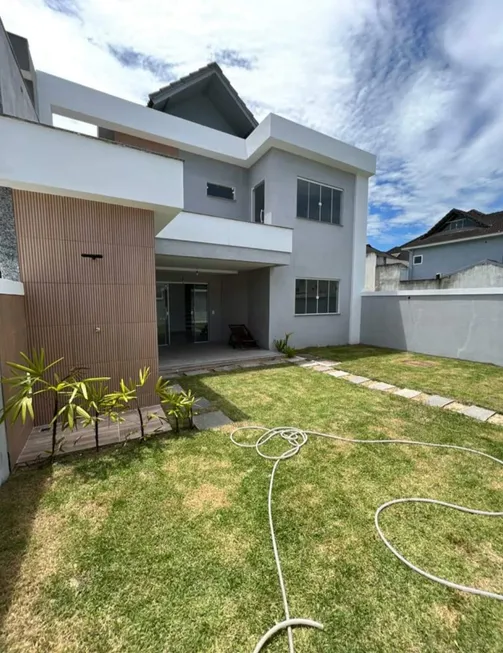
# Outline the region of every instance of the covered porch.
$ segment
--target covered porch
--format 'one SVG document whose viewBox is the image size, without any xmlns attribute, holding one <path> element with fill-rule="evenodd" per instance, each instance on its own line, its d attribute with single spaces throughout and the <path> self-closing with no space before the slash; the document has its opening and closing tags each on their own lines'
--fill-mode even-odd
<svg viewBox="0 0 503 653">
<path fill-rule="evenodd" d="M 283 354 L 273 351 L 259 348 L 247 349 L 234 349 L 227 344 L 206 342 L 207 343 L 182 344 L 165 347 L 161 347 L 159 351 L 159 372 L 162 377 L 198 369 L 215 369 L 230 366 L 240 366 L 247 367 L 253 364 L 262 365 L 271 364 L 284 358 Z"/>
</svg>

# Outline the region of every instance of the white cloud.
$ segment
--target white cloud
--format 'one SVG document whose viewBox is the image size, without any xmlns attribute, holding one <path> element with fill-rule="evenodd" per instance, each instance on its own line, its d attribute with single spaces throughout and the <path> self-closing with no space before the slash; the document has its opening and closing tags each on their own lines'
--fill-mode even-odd
<svg viewBox="0 0 503 653">
<path fill-rule="evenodd" d="M 389 0 L 313 0 L 309 3 L 294 3 L 289 0 L 257 0 L 253 5 L 221 0 L 189 0 L 175 3 L 158 0 L 45 0 L 15 0 L 1 9 L 6 28 L 29 38 L 35 67 L 142 104 L 150 91 L 201 66 L 220 53 L 224 61 L 245 60 L 245 67 L 222 66 L 243 99 L 249 103 L 260 120 L 271 110 L 377 153 L 379 173 L 371 185 L 372 208 L 368 234 L 389 245 L 427 228 L 451 207 L 487 209 L 503 198 L 503 157 L 500 146 L 503 136 L 503 4 L 498 0 L 427 0 L 416 2 Z M 137 54 L 129 59 L 144 66 L 126 67 L 110 52 L 110 46 Z"/>
</svg>

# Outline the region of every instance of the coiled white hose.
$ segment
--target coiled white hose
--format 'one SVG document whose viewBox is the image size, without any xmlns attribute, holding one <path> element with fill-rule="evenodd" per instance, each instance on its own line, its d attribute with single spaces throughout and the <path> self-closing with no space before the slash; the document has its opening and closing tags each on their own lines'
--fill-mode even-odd
<svg viewBox="0 0 503 653">
<path fill-rule="evenodd" d="M 275 533 L 272 512 L 272 494 L 275 475 L 280 462 L 296 455 L 307 442 L 309 434 L 353 444 L 392 444 L 420 446 L 449 449 L 466 452 L 487 458 L 503 466 L 503 460 L 478 450 L 451 444 L 442 444 L 400 439 L 386 439 L 370 440 L 349 438 L 313 431 L 306 431 L 293 427 L 278 427 L 271 429 L 258 426 L 248 426 L 235 429 L 230 436 L 231 441 L 239 447 L 254 448 L 261 457 L 275 461 L 273 467 L 270 480 L 268 498 L 268 511 L 270 532 L 286 620 L 277 624 L 267 631 L 255 647 L 253 653 L 259 653 L 270 638 L 279 631 L 286 628 L 288 633 L 289 653 L 295 653 L 292 626 L 305 626 L 323 629 L 323 625 L 310 619 L 291 619 L 286 591 Z M 424 503 L 438 505 L 467 513 L 489 517 L 503 517 L 503 512 L 498 512 L 479 510 L 428 498 L 410 497 L 388 501 L 377 508 L 374 519 L 377 532 L 388 549 L 409 568 L 428 579 L 454 589 L 503 601 L 503 594 L 496 593 L 458 584 L 434 575 L 414 565 L 395 549 L 384 535 L 379 523 L 379 515 L 390 506 L 401 503 Z M 280 438 L 291 446 L 281 455 L 271 455 L 265 453 L 260 449 L 274 438 Z M 234 435 L 240 431 L 249 431 L 260 430 L 261 434 L 254 443 L 236 441 Z"/>
</svg>

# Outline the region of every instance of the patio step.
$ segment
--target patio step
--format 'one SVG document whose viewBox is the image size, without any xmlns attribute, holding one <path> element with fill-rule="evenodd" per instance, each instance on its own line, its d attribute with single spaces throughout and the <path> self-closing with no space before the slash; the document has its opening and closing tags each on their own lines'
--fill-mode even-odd
<svg viewBox="0 0 503 653">
<path fill-rule="evenodd" d="M 283 354 L 266 350 L 262 353 L 258 352 L 253 356 L 245 356 L 239 357 L 238 350 L 234 350 L 230 355 L 212 360 L 196 360 L 184 363 L 176 363 L 172 365 L 161 365 L 159 370 L 160 376 L 169 376 L 173 374 L 181 374 L 195 370 L 202 369 L 208 369 L 213 370 L 221 367 L 232 366 L 251 366 L 253 364 L 273 364 L 287 359 Z"/>
</svg>

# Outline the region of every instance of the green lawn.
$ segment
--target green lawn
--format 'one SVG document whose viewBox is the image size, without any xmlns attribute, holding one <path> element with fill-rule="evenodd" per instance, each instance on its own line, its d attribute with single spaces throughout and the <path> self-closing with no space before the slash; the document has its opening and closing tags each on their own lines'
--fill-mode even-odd
<svg viewBox="0 0 503 653">
<path fill-rule="evenodd" d="M 227 430 L 173 436 L 58 462 L 51 468 L 15 473 L 0 490 L 0 651 L 6 652 L 250 653 L 263 633 L 283 617 L 268 529 L 266 502 L 271 463 L 230 443 Z M 444 450 L 395 446 L 365 447 L 312 438 L 298 456 L 281 464 L 276 479 L 274 502 L 276 527 L 292 615 L 322 621 L 326 631 L 296 629 L 297 653 L 461 653 L 503 651 L 503 603 L 446 589 L 414 574 L 391 555 L 374 533 L 374 509 L 385 500 L 406 496 L 434 497 L 483 509 L 502 510 L 503 470 L 487 460 Z M 395 437 L 464 444 L 503 458 L 503 429 L 292 366 L 278 367 L 187 379 L 181 382 L 216 403 L 235 420 L 269 426 L 290 425 L 364 438 Z M 458 582 L 503 592 L 503 521 L 411 504 L 390 509 L 383 517 L 383 525 L 392 542 L 415 563 Z M 267 653 L 288 651 L 284 632 L 267 649 Z"/>
<path fill-rule="evenodd" d="M 309 348 L 301 351 L 300 355 L 307 353 L 319 357 L 343 362 L 341 368 L 359 375 L 367 376 L 373 379 L 388 382 L 396 385 L 456 399 L 464 403 L 474 404 L 498 411 L 503 412 L 503 368 L 494 365 L 425 355 L 362 345 L 354 346 L 326 347 Z"/>
</svg>

